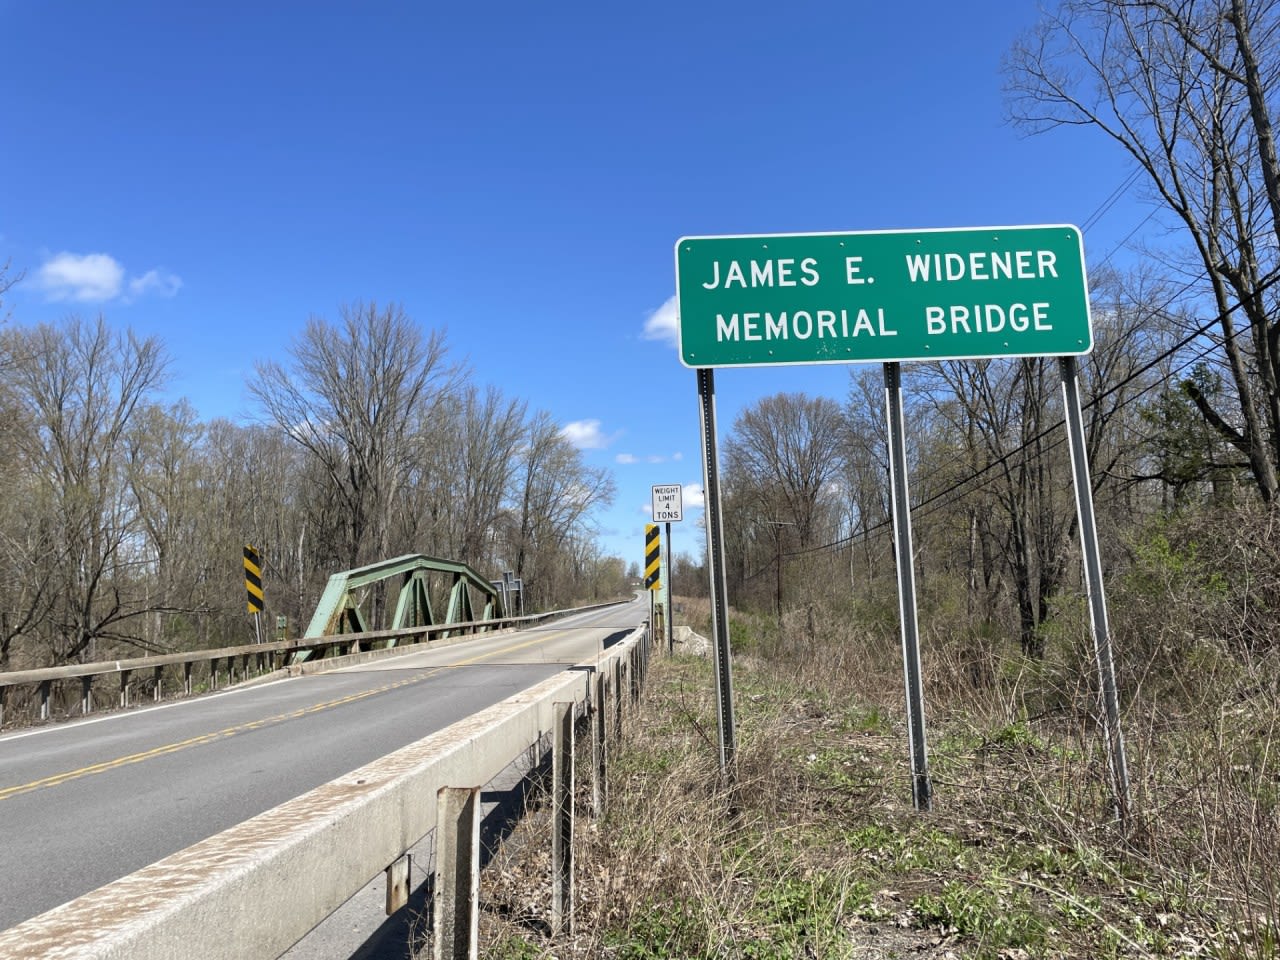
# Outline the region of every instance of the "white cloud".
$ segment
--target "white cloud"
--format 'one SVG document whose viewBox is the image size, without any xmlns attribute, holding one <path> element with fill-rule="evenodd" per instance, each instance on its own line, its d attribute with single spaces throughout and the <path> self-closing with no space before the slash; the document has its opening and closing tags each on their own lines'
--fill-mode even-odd
<svg viewBox="0 0 1280 960">
<path fill-rule="evenodd" d="M 643 334 L 644 339 L 662 341 L 673 347 L 677 347 L 678 341 L 676 304 L 676 298 L 673 296 L 650 314 L 644 325 Z"/>
<path fill-rule="evenodd" d="M 690 509 L 702 509 L 705 505 L 704 491 L 702 483 L 691 483 L 683 485 L 682 490 L 682 502 L 684 507 Z"/>
<path fill-rule="evenodd" d="M 156 269 L 152 269 L 139 277 L 133 277 L 129 283 L 129 293 L 131 298 L 137 298 L 152 292 L 161 297 L 169 298 L 175 296 L 183 285 L 181 278 L 176 275 Z"/>
<path fill-rule="evenodd" d="M 604 449 L 613 442 L 617 435 L 605 435 L 601 430 L 601 421 L 597 419 L 587 419 L 567 423 L 560 432 L 576 449 Z"/>
<path fill-rule="evenodd" d="M 641 457 L 631 453 L 620 453 L 614 458 L 618 464 L 634 464 L 643 462 L 649 464 L 663 464 L 669 462 L 680 462 L 683 458 L 683 454 L 677 452 L 669 456 L 660 454 L 652 454 Z"/>
<path fill-rule="evenodd" d="M 126 269 L 117 259 L 105 253 L 76 254 L 64 251 L 47 259 L 36 272 L 35 283 L 45 294 L 48 300 L 58 302 L 100 303 L 122 298 L 126 303 L 148 295 L 174 297 L 182 287 L 182 279 L 176 275 L 159 269 L 152 269 L 142 274 L 130 277 L 126 285 Z"/>
<path fill-rule="evenodd" d="M 83 255 L 61 252 L 48 260 L 37 270 L 35 282 L 51 301 L 101 302 L 113 299 L 121 293 L 124 277 L 124 267 L 108 254 L 94 253 Z"/>
</svg>

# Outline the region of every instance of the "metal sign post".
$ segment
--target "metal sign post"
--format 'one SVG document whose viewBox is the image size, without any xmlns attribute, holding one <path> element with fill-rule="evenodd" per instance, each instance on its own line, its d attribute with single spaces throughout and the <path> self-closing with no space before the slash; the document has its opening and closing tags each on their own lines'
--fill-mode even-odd
<svg viewBox="0 0 1280 960">
<path fill-rule="evenodd" d="M 696 372 L 700 409 L 704 479 L 704 514 L 707 531 L 708 564 L 715 660 L 720 763 L 721 777 L 731 787 L 736 781 L 735 759 L 736 747 L 727 608 L 727 587 L 718 459 L 714 389 L 714 370 L 700 367 Z"/>
<path fill-rule="evenodd" d="M 673 637 L 674 625 L 674 619 L 672 605 L 672 566 L 671 543 L 671 522 L 665 522 L 665 568 L 667 572 L 663 583 L 665 604 L 666 626 L 666 642 L 668 655 L 673 653 L 674 643 Z"/>
<path fill-rule="evenodd" d="M 914 570 L 900 364 L 892 362 L 884 364 L 885 398 L 889 441 L 890 469 L 901 631 L 902 638 L 910 755 L 912 766 L 912 792 L 915 809 L 925 811 L 931 810 L 932 788 L 928 770 Z"/>
<path fill-rule="evenodd" d="M 1078 363 L 1073 355 L 1060 359 L 1068 437 L 1083 557 L 1083 569 L 1103 705 L 1102 723 L 1118 817 L 1123 825 L 1127 825 L 1130 803 L 1128 773 L 1124 742 L 1119 720 L 1119 705 L 1094 512 L 1091 482 L 1082 419 L 1078 380 Z"/>
<path fill-rule="evenodd" d="M 682 501 L 682 488 L 680 484 L 653 485 L 651 489 L 652 500 L 651 507 L 652 517 L 655 522 L 662 521 L 665 526 L 666 575 L 664 589 L 666 617 L 666 641 L 668 654 L 672 653 L 674 644 L 673 636 L 674 622 L 672 611 L 672 563 L 671 522 L 683 520 Z"/>
</svg>

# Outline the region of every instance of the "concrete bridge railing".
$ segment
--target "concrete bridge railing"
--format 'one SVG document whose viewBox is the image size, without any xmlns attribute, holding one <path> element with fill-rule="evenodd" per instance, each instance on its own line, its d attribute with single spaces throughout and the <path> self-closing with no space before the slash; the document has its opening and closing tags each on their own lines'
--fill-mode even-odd
<svg viewBox="0 0 1280 960">
<path fill-rule="evenodd" d="M 622 704 L 636 696 L 651 647 L 646 624 L 593 659 L 254 818 L 0 934 L 0 956 L 23 960 L 182 960 L 247 960 L 277 957 L 380 873 L 392 870 L 408 850 L 436 826 L 438 794 L 448 788 L 475 788 L 488 782 L 513 761 L 545 742 L 568 704 L 575 714 L 611 711 L 621 718 Z"/>
</svg>

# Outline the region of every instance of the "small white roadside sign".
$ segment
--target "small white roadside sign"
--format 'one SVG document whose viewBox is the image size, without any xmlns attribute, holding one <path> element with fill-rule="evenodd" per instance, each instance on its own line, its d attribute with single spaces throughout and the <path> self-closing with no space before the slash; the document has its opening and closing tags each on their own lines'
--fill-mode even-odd
<svg viewBox="0 0 1280 960">
<path fill-rule="evenodd" d="M 680 484 L 652 485 L 652 522 L 675 522 L 682 521 L 682 488 Z"/>
</svg>

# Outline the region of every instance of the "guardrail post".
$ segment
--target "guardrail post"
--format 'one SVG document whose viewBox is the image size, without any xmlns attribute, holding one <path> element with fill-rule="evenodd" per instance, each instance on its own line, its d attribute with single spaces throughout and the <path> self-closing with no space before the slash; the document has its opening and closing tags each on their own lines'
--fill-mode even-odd
<svg viewBox="0 0 1280 960">
<path fill-rule="evenodd" d="M 480 788 L 459 788 L 443 787 L 437 794 L 436 858 L 434 892 L 434 960 L 474 960 L 478 955 L 478 916 Z"/>
<path fill-rule="evenodd" d="M 51 681 L 47 680 L 41 682 L 39 686 L 40 700 L 40 720 L 47 721 L 50 717 L 50 707 Z"/>
<path fill-rule="evenodd" d="M 124 670 L 120 674 L 120 707 L 125 708 L 129 705 L 128 688 L 128 684 L 131 671 Z"/>
<path fill-rule="evenodd" d="M 184 680 L 184 688 L 186 696 L 191 696 L 193 691 L 192 674 L 194 663 L 189 661 L 183 664 Z"/>
<path fill-rule="evenodd" d="M 385 875 L 386 879 L 385 894 L 385 914 L 390 916 L 407 904 L 409 899 L 412 858 L 411 854 L 406 853 L 386 868 Z"/>
<path fill-rule="evenodd" d="M 606 775 L 607 752 L 605 710 L 605 677 L 599 669 L 592 673 L 591 704 L 592 782 L 592 815 L 597 818 L 603 817 L 605 811 L 607 786 Z"/>
<path fill-rule="evenodd" d="M 551 921 L 553 934 L 573 934 L 573 844 L 574 718 L 575 703 L 571 702 L 555 702 L 553 727 L 552 880 L 552 910 Z"/>
<path fill-rule="evenodd" d="M 623 727 L 622 658 L 618 657 L 613 659 L 611 666 L 611 679 L 610 690 L 613 702 L 613 710 L 614 714 L 613 723 L 615 744 L 621 740 Z"/>
<path fill-rule="evenodd" d="M 154 668 L 154 683 L 153 698 L 155 702 L 159 702 L 162 698 L 162 684 L 163 666 L 158 666 Z"/>
<path fill-rule="evenodd" d="M 0 686 L 0 727 L 3 727 L 5 716 L 5 709 L 7 690 L 7 686 Z"/>
<path fill-rule="evenodd" d="M 82 681 L 81 712 L 82 716 L 88 715 L 92 709 L 92 676 L 83 676 Z"/>
</svg>

